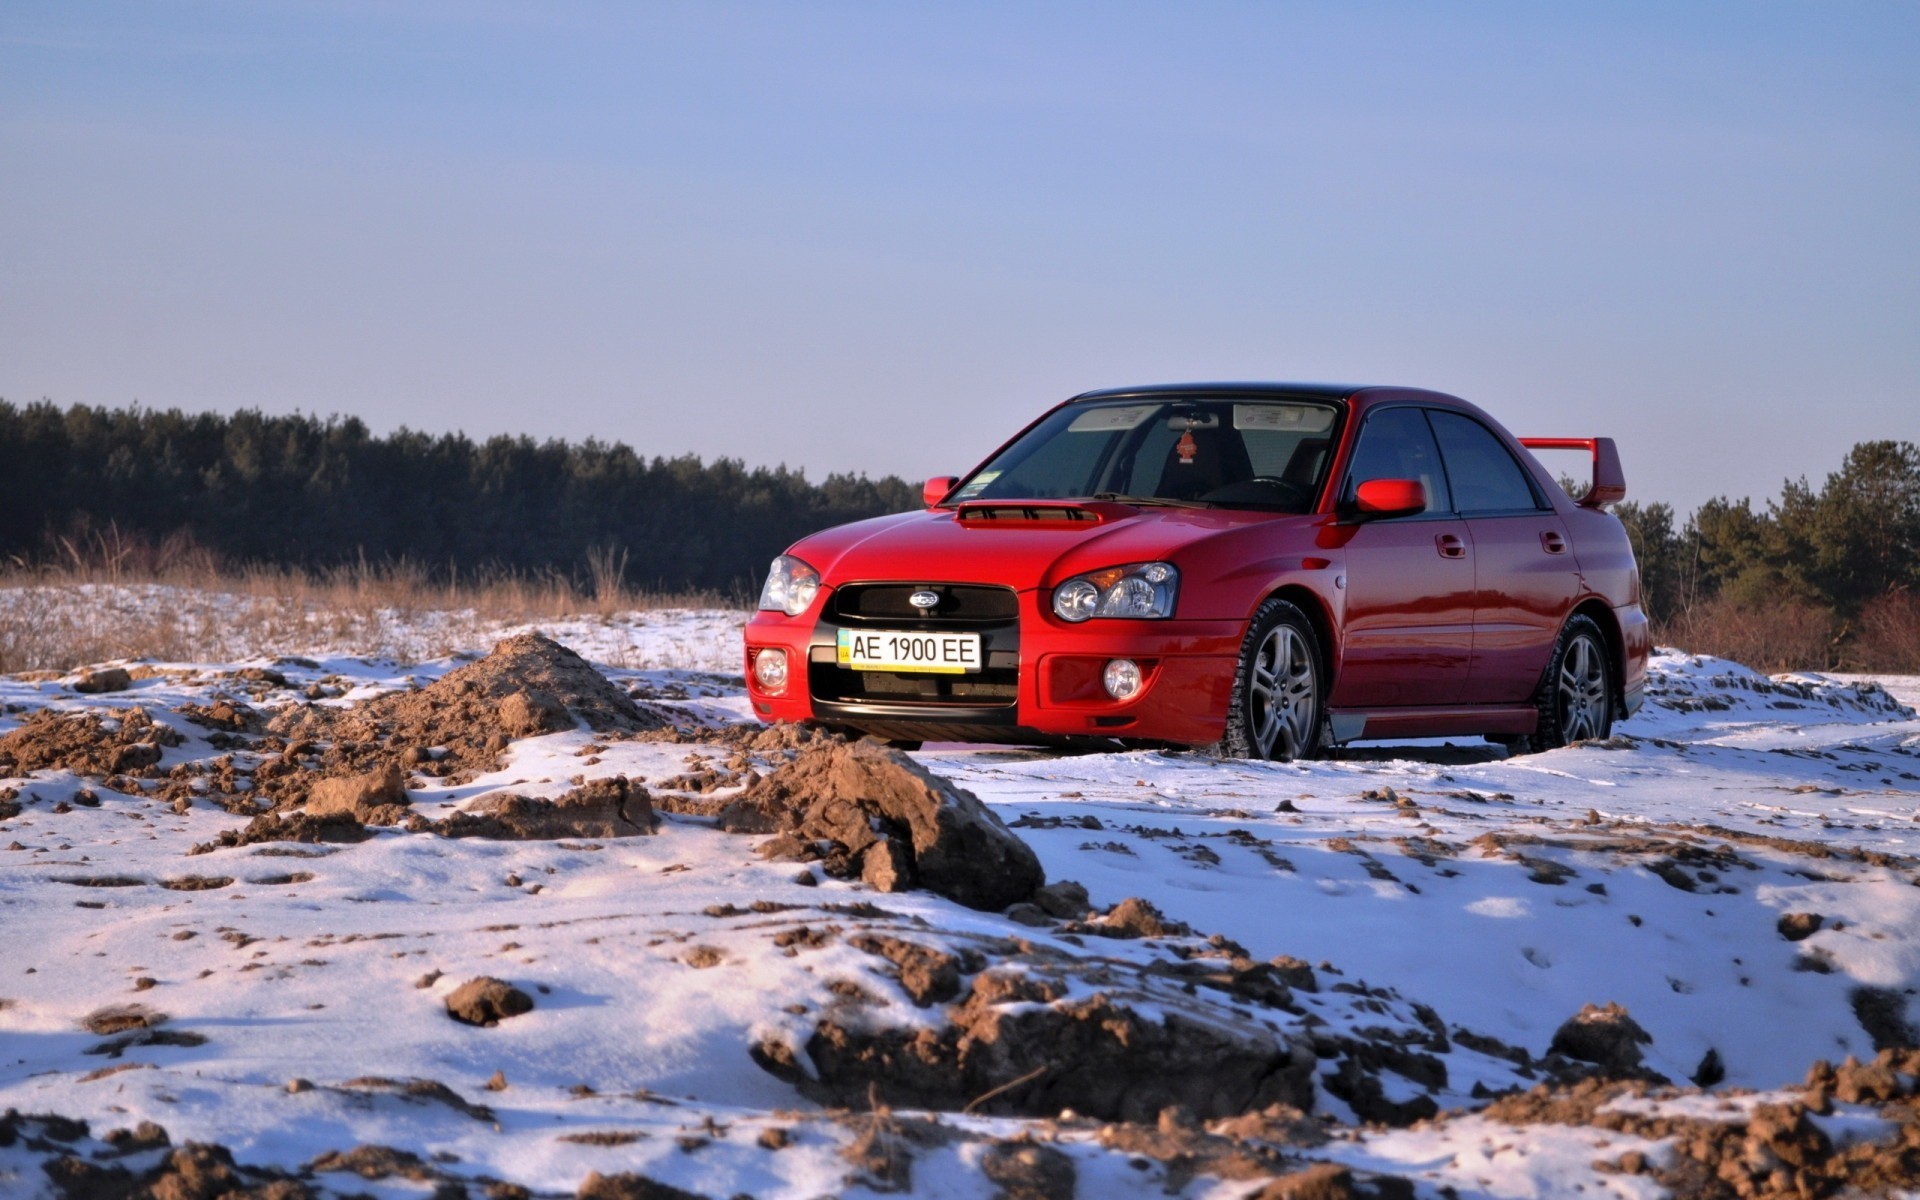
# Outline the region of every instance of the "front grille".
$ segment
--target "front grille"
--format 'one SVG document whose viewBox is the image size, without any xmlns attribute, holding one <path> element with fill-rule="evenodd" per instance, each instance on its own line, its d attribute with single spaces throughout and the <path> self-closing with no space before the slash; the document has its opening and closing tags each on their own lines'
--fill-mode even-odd
<svg viewBox="0 0 1920 1200">
<path fill-rule="evenodd" d="M 971 710 L 976 719 L 998 719 L 987 714 L 995 709 L 1009 717 L 1019 701 L 1019 600 L 1012 588 L 979 584 L 891 581 L 844 585 L 836 590 L 816 631 L 808 665 L 808 686 L 815 701 L 871 711 L 953 710 L 955 719 L 967 719 L 960 710 Z M 980 635 L 984 670 L 959 674 L 855 670 L 839 665 L 834 650 L 839 628 L 966 632 Z M 933 593 L 939 602 L 925 610 L 909 602 L 917 592 Z"/>
<path fill-rule="evenodd" d="M 850 624 L 909 621 L 930 626 L 969 625 L 1015 622 L 1018 616 L 1017 596 L 1011 588 L 982 585 L 954 584 L 850 584 L 835 591 L 829 615 Z M 940 598 L 937 606 L 929 610 L 914 606 L 909 599 L 915 592 L 932 592 Z"/>
<path fill-rule="evenodd" d="M 989 669 L 965 675 L 933 675 L 851 670 L 830 662 L 809 663 L 809 685 L 813 698 L 837 703 L 933 705 L 984 707 L 1013 706 L 1018 700 L 1018 667 Z"/>
</svg>

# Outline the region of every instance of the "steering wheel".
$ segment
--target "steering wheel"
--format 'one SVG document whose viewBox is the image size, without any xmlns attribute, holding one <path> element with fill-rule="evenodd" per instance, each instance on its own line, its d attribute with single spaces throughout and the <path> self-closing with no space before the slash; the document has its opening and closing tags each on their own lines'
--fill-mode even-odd
<svg viewBox="0 0 1920 1200">
<path fill-rule="evenodd" d="M 1303 509 L 1313 499 L 1309 488 L 1279 477 L 1261 475 L 1225 485 L 1199 497 L 1203 501 L 1226 502 L 1252 500 L 1251 490 L 1256 488 L 1268 494 L 1261 497 L 1262 502 L 1290 508 Z"/>
</svg>

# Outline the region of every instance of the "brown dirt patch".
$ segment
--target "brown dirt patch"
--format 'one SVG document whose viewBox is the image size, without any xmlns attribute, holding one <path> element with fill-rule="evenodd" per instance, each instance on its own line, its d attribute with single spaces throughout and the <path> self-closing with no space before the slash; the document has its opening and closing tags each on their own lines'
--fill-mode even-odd
<svg viewBox="0 0 1920 1200">
<path fill-rule="evenodd" d="M 1144 1120 L 1175 1104 L 1207 1117 L 1235 1115 L 1273 1103 L 1312 1107 L 1313 1053 L 1251 1023 L 1212 1023 L 1174 1013 L 1155 1021 L 1105 993 L 1067 1000 L 1063 984 L 1031 975 L 988 971 L 976 976 L 964 1001 L 946 1010 L 947 1023 L 933 1028 L 875 1027 L 853 1005 L 820 1019 L 804 1048 L 818 1075 L 807 1077 L 792 1046 L 765 1041 L 753 1050 L 760 1065 L 824 1104 L 861 1105 L 875 1096 L 889 1104 L 946 1111 L 965 1109 L 998 1114 L 1053 1115 L 1065 1107 L 1108 1120 Z"/>
<path fill-rule="evenodd" d="M 136 1004 L 106 1006 L 96 1010 L 82 1019 L 81 1025 L 88 1033 L 103 1036 L 157 1027 L 168 1020 L 167 1014 Z"/>
<path fill-rule="evenodd" d="M 315 817 L 302 812 L 285 817 L 273 814 L 264 814 L 255 818 L 242 830 L 223 830 L 214 841 L 193 846 L 188 853 L 196 855 L 224 848 L 232 848 L 271 842 L 330 843 L 356 843 L 372 837 L 373 831 L 349 815 Z"/>
<path fill-rule="evenodd" d="M 188 891 L 214 890 L 232 885 L 235 880 L 230 876 L 210 876 L 190 875 L 160 880 L 160 886 L 169 890 Z"/>
<path fill-rule="evenodd" d="M 215 1200 L 244 1197 L 248 1200 L 313 1200 L 315 1193 L 309 1185 L 282 1172 L 265 1168 L 239 1166 L 225 1146 L 190 1142 L 166 1154 L 158 1165 L 137 1173 L 117 1163 L 90 1162 L 73 1154 L 65 1154 L 42 1165 L 49 1182 L 63 1200 Z M 166 1131 L 154 1128 L 164 1140 Z"/>
<path fill-rule="evenodd" d="M 37 771 L 66 770 L 78 775 L 96 777 L 123 775 L 153 778 L 164 747 L 179 745 L 184 739 L 175 731 L 154 721 L 145 709 L 133 708 L 105 713 L 66 714 L 44 709 L 29 714 L 21 726 L 0 736 L 0 776 L 18 776 Z"/>
<path fill-rule="evenodd" d="M 496 794 L 483 797 L 468 810 L 451 815 L 433 827 L 445 837 L 475 837 L 508 840 L 552 840 L 574 838 L 618 838 L 653 834 L 657 825 L 650 794 L 645 787 L 620 776 L 592 780 L 552 801 L 513 794 Z"/>
<path fill-rule="evenodd" d="M 605 1175 L 593 1171 L 582 1183 L 576 1194 L 576 1200 L 706 1200 L 700 1196 L 637 1174 L 625 1173 Z"/>
</svg>

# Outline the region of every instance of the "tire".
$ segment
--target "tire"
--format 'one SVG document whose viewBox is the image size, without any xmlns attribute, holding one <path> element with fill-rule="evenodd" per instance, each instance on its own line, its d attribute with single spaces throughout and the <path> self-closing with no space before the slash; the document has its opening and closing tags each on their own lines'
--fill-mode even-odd
<svg viewBox="0 0 1920 1200">
<path fill-rule="evenodd" d="M 1326 744 L 1326 686 L 1324 658 L 1316 632 L 1304 613 L 1289 601 L 1274 596 L 1263 603 L 1252 617 L 1238 657 L 1228 708 L 1226 729 L 1218 750 L 1225 757 L 1286 761 L 1316 757 Z"/>
<path fill-rule="evenodd" d="M 1561 747 L 1577 741 L 1606 739 L 1610 733 L 1613 716 L 1613 666 L 1606 639 L 1597 624 L 1587 616 L 1572 616 L 1562 631 L 1534 701 L 1540 715 L 1534 734 L 1507 742 L 1512 753 L 1533 753 Z"/>
</svg>

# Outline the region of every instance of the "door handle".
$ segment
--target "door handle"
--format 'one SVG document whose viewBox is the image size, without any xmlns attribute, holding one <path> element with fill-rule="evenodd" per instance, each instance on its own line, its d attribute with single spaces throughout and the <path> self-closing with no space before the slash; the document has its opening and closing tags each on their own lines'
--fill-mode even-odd
<svg viewBox="0 0 1920 1200">
<path fill-rule="evenodd" d="M 1462 539 L 1452 534 L 1439 534 L 1435 539 L 1438 552 L 1443 558 L 1459 559 L 1465 557 L 1466 547 Z"/>
<path fill-rule="evenodd" d="M 1567 547 L 1566 541 L 1557 531 L 1547 530 L 1540 533 L 1540 541 L 1545 551 L 1550 554 L 1559 554 L 1564 553 Z"/>
</svg>

